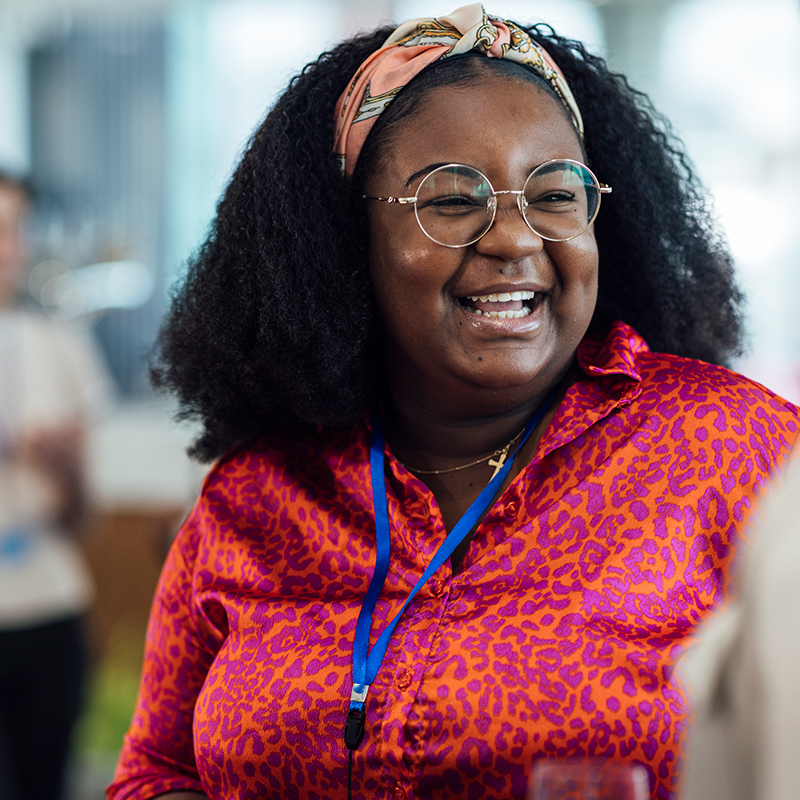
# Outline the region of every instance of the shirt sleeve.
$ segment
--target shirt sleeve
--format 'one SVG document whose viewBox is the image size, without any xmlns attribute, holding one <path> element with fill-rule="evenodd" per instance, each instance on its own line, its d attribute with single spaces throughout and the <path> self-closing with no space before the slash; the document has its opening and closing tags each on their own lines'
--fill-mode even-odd
<svg viewBox="0 0 800 800">
<path fill-rule="evenodd" d="M 178 533 L 163 568 L 153 603 L 147 632 L 142 676 L 133 719 L 124 740 L 113 781 L 107 788 L 108 800 L 145 800 L 168 792 L 181 791 L 203 792 L 194 756 L 192 726 L 195 703 L 211 664 L 224 638 L 224 632 L 212 628 L 194 606 L 194 566 L 203 537 L 203 501 L 202 496 Z"/>
</svg>

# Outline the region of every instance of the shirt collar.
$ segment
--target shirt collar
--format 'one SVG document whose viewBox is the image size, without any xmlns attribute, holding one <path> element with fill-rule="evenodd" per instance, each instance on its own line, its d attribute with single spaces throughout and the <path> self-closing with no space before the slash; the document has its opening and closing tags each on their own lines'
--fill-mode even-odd
<svg viewBox="0 0 800 800">
<path fill-rule="evenodd" d="M 648 346 L 642 337 L 630 326 L 617 320 L 607 331 L 591 334 L 585 337 L 577 349 L 577 362 L 583 372 L 591 376 L 602 377 L 621 376 L 637 382 L 641 382 L 641 375 L 636 364 L 636 358 L 639 353 L 649 352 Z"/>
</svg>

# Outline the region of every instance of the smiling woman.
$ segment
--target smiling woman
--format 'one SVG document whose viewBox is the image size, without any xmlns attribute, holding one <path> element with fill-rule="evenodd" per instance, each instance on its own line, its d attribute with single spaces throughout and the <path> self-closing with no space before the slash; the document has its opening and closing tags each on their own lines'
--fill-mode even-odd
<svg viewBox="0 0 800 800">
<path fill-rule="evenodd" d="M 600 758 L 646 768 L 653 798 L 675 796 L 688 713 L 682 687 L 671 679 L 671 662 L 699 623 L 725 596 L 737 541 L 747 533 L 753 508 L 797 436 L 799 411 L 764 388 L 707 361 L 722 362 L 740 346 L 739 303 L 730 261 L 707 223 L 699 191 L 677 145 L 659 130 L 645 101 L 578 43 L 487 15 L 476 5 L 351 40 L 325 54 L 295 79 L 256 134 L 220 204 L 212 233 L 192 264 L 162 332 L 155 378 L 205 425 L 194 455 L 218 459 L 170 552 L 153 607 L 139 702 L 109 795 L 114 800 L 203 792 L 210 798 L 286 797 L 525 797 L 530 769 L 539 758 Z"/>
<path fill-rule="evenodd" d="M 598 256 L 593 230 L 587 226 L 569 241 L 548 242 L 531 228 L 512 199 L 500 195 L 494 224 L 480 238 L 462 247 L 444 247 L 421 233 L 411 209 L 376 202 L 369 207 L 370 248 L 369 261 L 377 310 L 384 333 L 386 374 L 394 401 L 431 413 L 446 415 L 456 397 L 462 406 L 461 417 L 520 413 L 511 426 L 516 431 L 530 412 L 563 377 L 593 317 L 597 293 Z M 411 175 L 428 172 L 432 164 L 449 160 L 477 167 L 503 191 L 522 186 L 536 167 L 557 159 L 582 159 L 580 139 L 559 101 L 526 79 L 501 77 L 485 66 L 485 76 L 468 89 L 442 88 L 431 90 L 416 114 L 395 133 L 380 165 L 371 172 L 366 188 L 371 195 L 388 195 L 408 184 Z M 400 435 L 397 453 L 403 455 L 414 436 Z M 532 295 L 530 300 L 499 299 L 516 291 Z M 507 314 L 524 310 L 529 313 L 509 318 Z"/>
</svg>

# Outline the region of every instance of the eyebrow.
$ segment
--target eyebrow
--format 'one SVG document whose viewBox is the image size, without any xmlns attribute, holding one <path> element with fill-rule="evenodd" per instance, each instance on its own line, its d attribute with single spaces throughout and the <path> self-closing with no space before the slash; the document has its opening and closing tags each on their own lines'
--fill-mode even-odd
<svg viewBox="0 0 800 800">
<path fill-rule="evenodd" d="M 404 185 L 407 188 L 418 178 L 426 175 L 436 169 L 455 162 L 439 162 L 428 165 L 414 173 L 408 178 Z M 538 168 L 542 164 L 536 164 L 528 172 L 529 175 Z"/>
<path fill-rule="evenodd" d="M 410 176 L 405 183 L 405 187 L 409 187 L 416 179 L 438 168 L 454 162 L 441 162 L 437 163 L 431 164 L 419 170 Z"/>
</svg>

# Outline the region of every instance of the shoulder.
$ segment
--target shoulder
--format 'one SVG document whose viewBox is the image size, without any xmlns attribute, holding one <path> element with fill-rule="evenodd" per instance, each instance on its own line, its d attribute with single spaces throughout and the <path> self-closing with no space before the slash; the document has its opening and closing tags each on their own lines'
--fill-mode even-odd
<svg viewBox="0 0 800 800">
<path fill-rule="evenodd" d="M 194 597 L 206 597 L 222 589 L 243 593 L 267 591 L 283 583 L 289 571 L 305 573 L 311 564 L 324 565 L 344 552 L 352 538 L 361 536 L 372 509 L 371 486 L 369 471 L 369 432 L 363 423 L 348 431 L 271 435 L 226 454 L 210 470 L 196 505 L 177 538 L 175 564 L 185 565 L 184 574 L 193 576 Z"/>
<path fill-rule="evenodd" d="M 641 374 L 642 400 L 658 401 L 662 408 L 670 401 L 694 412 L 695 417 L 719 411 L 734 419 L 752 418 L 761 420 L 772 427 L 784 430 L 794 440 L 800 427 L 800 408 L 753 380 L 724 367 L 670 354 L 647 351 L 637 354 L 637 365 Z"/>
<path fill-rule="evenodd" d="M 669 415 L 671 408 L 694 412 L 695 416 L 706 413 L 715 407 L 737 417 L 752 415 L 771 418 L 791 434 L 796 434 L 800 420 L 800 409 L 762 385 L 725 367 L 667 353 L 652 352 L 644 340 L 634 329 L 622 322 L 616 322 L 606 333 L 588 335 L 578 350 L 578 361 L 584 372 L 590 376 L 609 383 L 626 383 L 624 392 L 631 399 L 635 398 L 638 406 L 653 404 L 659 412 Z"/>
<path fill-rule="evenodd" d="M 43 342 L 48 345 L 65 348 L 79 347 L 84 344 L 88 336 L 86 332 L 71 327 L 48 317 L 41 313 L 37 313 L 27 309 L 21 308 L 12 312 L 22 333 L 26 336 L 38 342 Z"/>
<path fill-rule="evenodd" d="M 781 468 L 800 431 L 800 409 L 755 381 L 723 367 L 666 353 L 651 352 L 642 338 L 630 326 L 617 322 L 609 331 L 587 337 L 578 350 L 578 363 L 589 379 L 582 389 L 593 406 L 617 411 L 606 419 L 624 439 L 634 431 L 638 447 L 670 450 L 689 458 L 691 454 L 718 462 L 743 461 L 743 469 L 752 462 L 757 472 L 770 475 Z"/>
<path fill-rule="evenodd" d="M 49 358 L 55 361 L 64 369 L 83 372 L 104 370 L 104 364 L 97 342 L 90 331 L 79 329 L 27 310 L 16 310 L 13 314 L 24 347 L 34 352 L 45 360 Z"/>
<path fill-rule="evenodd" d="M 114 387 L 97 344 L 89 332 L 75 329 L 25 309 L 15 309 L 1 315 L 2 338 L 12 345 L 15 355 L 15 368 L 19 373 L 20 391 L 25 399 L 25 417 L 30 421 L 54 423 L 56 416 L 77 414 L 89 422 L 107 413 L 113 401 Z"/>
<path fill-rule="evenodd" d="M 280 510 L 299 505 L 309 509 L 335 501 L 340 502 L 346 493 L 366 500 L 371 489 L 369 485 L 369 429 L 363 422 L 351 428 L 307 432 L 281 432 L 262 437 L 223 455 L 212 467 L 204 483 L 201 500 L 207 509 L 215 514 L 233 514 L 243 522 L 249 520 L 258 525 L 264 524 L 265 515 L 272 516 Z"/>
<path fill-rule="evenodd" d="M 757 382 L 724 367 L 670 354 L 643 352 L 636 358 L 641 376 L 641 391 L 634 407 L 663 432 L 663 441 L 687 462 L 690 458 L 704 464 L 717 464 L 730 473 L 726 484 L 723 480 L 725 492 L 733 491 L 732 475 L 736 475 L 740 488 L 773 479 L 782 473 L 800 431 L 800 409 Z"/>
</svg>

